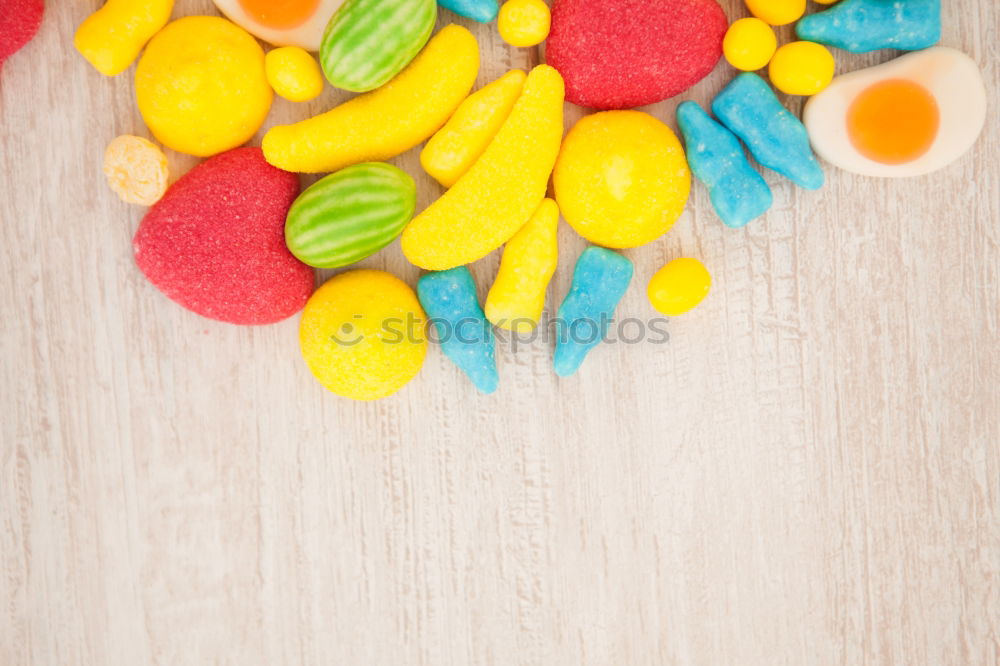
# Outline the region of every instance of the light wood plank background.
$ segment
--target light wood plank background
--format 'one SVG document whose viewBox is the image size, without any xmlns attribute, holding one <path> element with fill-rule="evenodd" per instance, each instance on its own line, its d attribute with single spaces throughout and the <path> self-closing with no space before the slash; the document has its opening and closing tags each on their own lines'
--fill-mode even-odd
<svg viewBox="0 0 1000 666">
<path fill-rule="evenodd" d="M 241 329 L 196 318 L 159 295 L 135 269 L 129 241 L 144 211 L 120 203 L 105 186 L 99 168 L 104 145 L 119 133 L 147 133 L 134 107 L 131 76 L 104 80 L 71 50 L 71 34 L 99 0 L 52 0 L 40 37 L 5 66 L 0 91 L 0 659 L 3 665 L 275 664 L 523 666 L 768 665 L 994 665 L 1000 663 L 1000 128 L 996 122 L 1000 9 L 994 0 L 947 1 L 944 43 L 968 51 L 984 68 L 992 103 L 990 125 L 971 154 L 941 173 L 910 181 L 879 181 L 830 170 L 826 188 L 809 194 L 773 177 L 777 205 L 767 218 L 737 232 L 720 225 L 700 184 L 685 214 L 668 236 L 628 255 L 638 264 L 636 282 L 620 308 L 621 317 L 651 317 L 644 284 L 663 262 L 683 254 L 702 258 L 715 276 L 714 292 L 698 311 L 669 323 L 670 343 L 600 347 L 575 379 L 556 380 L 545 343 L 500 352 L 502 390 L 484 398 L 434 349 L 418 381 L 379 404 L 354 404 L 324 393 L 298 357 L 295 319 L 269 328 Z M 538 62 L 538 53 L 506 48 L 491 27 L 476 27 L 485 63 L 480 81 Z M 564 227 L 562 265 L 549 294 L 560 301 L 583 243 Z M 365 263 L 416 281 L 395 245 Z M 686 97 L 707 101 L 732 75 L 725 64 Z M 418 178 L 425 204 L 439 192 L 410 153 L 397 161 Z M 307 108 L 276 102 L 270 123 L 304 116 Z M 494 255 L 473 267 L 484 291 L 498 265 Z M 842 72 L 891 57 L 840 55 Z M 178 0 L 177 15 L 212 11 L 207 0 Z M 673 126 L 674 100 L 651 109 Z M 338 98 L 331 92 L 307 111 L 323 111 Z M 745 12 L 735 0 L 725 1 L 731 19 Z M 179 174 L 194 161 L 173 156 Z"/>
</svg>

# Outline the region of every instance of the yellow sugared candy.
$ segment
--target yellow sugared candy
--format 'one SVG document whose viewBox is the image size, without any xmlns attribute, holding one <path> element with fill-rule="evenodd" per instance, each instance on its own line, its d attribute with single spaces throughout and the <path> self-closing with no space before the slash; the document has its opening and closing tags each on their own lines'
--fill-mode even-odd
<svg viewBox="0 0 1000 666">
<path fill-rule="evenodd" d="M 545 196 L 548 181 L 558 154 L 563 130 L 564 82 L 558 71 L 547 65 L 538 65 L 528 75 L 521 95 L 502 127 L 481 157 L 459 181 L 440 198 L 411 221 L 401 236 L 401 246 L 404 254 L 411 263 L 427 270 L 445 270 L 473 262 L 492 252 L 516 234 L 532 216 Z"/>
<path fill-rule="evenodd" d="M 733 23 L 729 28 L 724 38 L 723 47 L 724 54 L 728 62 L 734 67 L 743 71 L 756 71 L 766 66 L 774 54 L 777 47 L 777 37 L 771 26 L 757 18 L 743 18 Z"/>
<path fill-rule="evenodd" d="M 217 17 L 191 16 L 170 23 L 151 40 L 139 62 L 136 72 L 136 94 L 140 111 L 148 126 L 159 141 L 172 149 L 200 157 L 210 156 L 238 146 L 250 139 L 262 125 L 269 111 L 273 94 L 264 72 L 264 52 L 252 35 L 227 20 Z"/>
<path fill-rule="evenodd" d="M 831 82 L 835 72 L 835 60 L 831 52 L 824 45 L 807 41 L 797 41 L 781 46 L 774 55 L 769 65 L 769 77 L 776 88 L 787 94 L 808 96 L 822 92 Z"/>
<path fill-rule="evenodd" d="M 539 44 L 547 38 L 551 25 L 551 15 L 548 5 L 542 0 L 507 0 L 499 11 L 498 22 L 498 28 L 502 39 L 512 46 L 523 48 L 531 47 Z"/>
<path fill-rule="evenodd" d="M 482 154 L 502 126 L 520 95 L 527 75 L 521 70 L 513 70 L 469 96 L 458 108 L 444 127 L 428 141 L 420 156 L 421 163 L 426 172 L 446 188 L 452 187 L 469 169 Z"/>
<path fill-rule="evenodd" d="M 391 274 L 373 270 L 352 270 L 331 278 L 312 295 L 303 311 L 299 333 L 301 352 L 311 372 L 323 386 L 335 394 L 356 400 L 367 401 L 379 399 L 395 393 L 415 377 L 423 365 L 426 353 L 425 315 L 413 290 L 406 284 Z"/>
<path fill-rule="evenodd" d="M 354 98 L 321 115 L 294 124 L 273 127 L 264 137 L 262 147 L 267 161 L 278 168 L 305 173 L 333 172 L 354 164 L 372 161 L 383 161 L 403 153 L 426 140 L 441 128 L 468 94 L 475 82 L 479 67 L 478 42 L 471 32 L 460 26 L 450 24 L 434 36 L 419 55 L 398 75 L 382 87 Z"/>
<path fill-rule="evenodd" d="M 535 328 L 543 313 L 547 286 L 557 267 L 558 259 L 558 248 L 557 237 L 559 210 L 555 201 L 545 198 L 529 222 L 505 245 L 498 275 L 488 294 L 484 308 L 487 319 L 497 327 L 521 333 L 529 332 Z"/>
<path fill-rule="evenodd" d="M 169 173 L 167 159 L 163 152 L 156 145 L 141 137 L 124 135 L 116 138 L 107 146 L 104 157 L 103 170 L 111 188 L 124 202 L 147 206 L 151 206 L 161 199 L 168 187 Z"/>
<path fill-rule="evenodd" d="M 74 37 L 74 46 L 93 67 L 106 76 L 113 76 L 122 72 L 134 62 L 142 48 L 168 22 L 174 4 L 173 0 L 108 0 L 108 2 L 80 25 Z"/>
<path fill-rule="evenodd" d="M 668 263 L 655 274 L 648 285 L 647 294 L 650 302 L 656 310 L 668 316 L 679 316 L 691 310 L 701 303 L 710 291 L 711 283 L 711 276 L 701 261 L 693 258 L 679 258 Z"/>
<path fill-rule="evenodd" d="M 269 51 L 265 58 L 265 71 L 267 79 L 276 94 L 293 102 L 305 102 L 316 98 L 322 93 L 324 82 L 323 76 L 318 63 L 313 56 L 300 47 L 282 47 Z"/>
<path fill-rule="evenodd" d="M 746 5 L 754 16 L 773 26 L 780 26 L 795 22 L 804 15 L 806 8 L 806 0 L 746 0 Z"/>
<path fill-rule="evenodd" d="M 684 151 L 675 134 L 662 122 L 646 113 L 635 111 L 610 111 L 583 117 L 565 138 L 553 177 L 555 197 L 566 220 L 583 237 L 595 244 L 617 249 L 637 247 L 653 241 L 668 231 L 683 211 L 690 193 L 691 177 Z"/>
</svg>

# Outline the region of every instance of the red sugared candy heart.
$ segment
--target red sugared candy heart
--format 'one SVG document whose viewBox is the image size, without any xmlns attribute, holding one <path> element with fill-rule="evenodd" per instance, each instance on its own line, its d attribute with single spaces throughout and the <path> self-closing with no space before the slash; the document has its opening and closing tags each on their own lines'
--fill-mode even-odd
<svg viewBox="0 0 1000 666">
<path fill-rule="evenodd" d="M 303 308 L 313 289 L 313 271 L 290 253 L 285 244 L 284 228 L 287 212 L 299 192 L 298 176 L 267 164 L 260 148 L 239 148 L 213 157 L 184 175 L 145 216 L 133 240 L 137 264 L 152 284 L 177 303 L 200 315 L 233 324 L 258 325 L 281 321 Z"/>
<path fill-rule="evenodd" d="M 8 57 L 14 54 L 31 40 L 39 30 L 44 12 L 44 0 L 0 0 L 0 68 Z"/>
<path fill-rule="evenodd" d="M 585 107 L 599 109 L 622 109 L 651 104 L 680 94 L 708 75 L 721 57 L 723 40 L 729 22 L 716 0 L 556 0 L 552 9 L 552 25 L 546 48 L 546 61 L 562 73 L 566 81 L 566 100 Z"/>
</svg>

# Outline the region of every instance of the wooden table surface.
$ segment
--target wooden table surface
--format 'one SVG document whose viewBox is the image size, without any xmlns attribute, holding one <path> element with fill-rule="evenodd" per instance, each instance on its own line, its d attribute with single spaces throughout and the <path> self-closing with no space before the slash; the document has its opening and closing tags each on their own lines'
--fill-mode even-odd
<svg viewBox="0 0 1000 666">
<path fill-rule="evenodd" d="M 298 354 L 295 319 L 268 328 L 238 328 L 201 319 L 161 297 L 134 266 L 130 241 L 144 210 L 123 204 L 107 189 L 100 171 L 103 148 L 118 133 L 148 134 L 134 106 L 131 75 L 105 80 L 71 50 L 72 32 L 99 0 L 52 1 L 39 38 L 5 65 L 0 92 L 0 663 L 7 665 L 333 664 L 341 666 L 966 665 L 1000 664 L 1000 126 L 997 122 L 1000 7 L 992 0 L 947 1 L 943 43 L 969 52 L 983 66 L 992 104 L 989 126 L 971 153 L 941 173 L 918 179 L 885 182 L 828 169 L 828 185 L 811 194 L 773 176 L 776 207 L 743 231 L 722 227 L 699 183 L 686 212 L 666 238 L 627 253 L 638 269 L 618 316 L 650 319 L 644 284 L 666 260 L 685 255 L 702 258 L 714 275 L 714 290 L 699 310 L 668 323 L 669 343 L 602 346 L 574 379 L 558 380 L 551 371 L 551 343 L 500 348 L 501 391 L 481 397 L 436 348 L 419 377 L 395 397 L 370 405 L 339 399 L 316 385 Z M 477 27 L 484 61 L 480 82 L 539 61 L 539 53 L 507 48 L 490 27 Z M 550 302 L 561 301 L 583 242 L 562 225 L 562 264 L 550 290 Z M 362 265 L 388 269 L 414 284 L 419 272 L 406 264 L 396 243 Z M 325 110 L 339 98 L 332 92 L 308 107 L 276 102 L 269 125 Z M 397 161 L 419 180 L 422 206 L 440 193 L 411 152 Z M 706 101 L 733 75 L 725 63 L 685 97 Z M 885 60 L 893 54 L 838 55 L 841 72 Z M 499 264 L 495 254 L 472 267 L 484 291 Z M 212 11 L 207 0 L 178 0 L 175 16 Z M 650 110 L 673 126 L 674 99 Z M 735 0 L 725 1 L 731 19 L 746 12 Z M 173 155 L 177 174 L 195 162 Z"/>
</svg>

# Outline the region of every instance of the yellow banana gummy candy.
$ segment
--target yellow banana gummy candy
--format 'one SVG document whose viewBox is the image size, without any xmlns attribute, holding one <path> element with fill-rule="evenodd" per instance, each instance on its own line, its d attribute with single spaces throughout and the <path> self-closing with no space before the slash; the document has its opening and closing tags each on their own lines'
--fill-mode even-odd
<svg viewBox="0 0 1000 666">
<path fill-rule="evenodd" d="M 485 305 L 485 315 L 495 326 L 518 333 L 529 332 L 537 326 L 543 312 L 547 287 L 558 263 L 558 248 L 557 237 L 559 210 L 555 200 L 545 198 L 529 222 L 505 245 L 498 275 L 488 294 Z"/>
<path fill-rule="evenodd" d="M 381 88 L 354 98 L 323 114 L 292 125 L 275 126 L 265 135 L 262 144 L 265 157 L 270 164 L 288 171 L 308 173 L 333 172 L 357 163 L 384 161 L 399 155 L 421 143 L 440 129 L 472 89 L 479 70 L 478 42 L 471 32 L 457 25 L 449 25 L 442 29 L 407 68 Z"/>
<path fill-rule="evenodd" d="M 421 154 L 421 163 L 426 172 L 446 188 L 452 187 L 469 169 L 487 148 L 507 118 L 521 93 L 527 76 L 522 70 L 511 70 L 503 76 L 469 96 L 459 107 L 446 125 L 428 141 Z"/>
<path fill-rule="evenodd" d="M 455 185 L 411 222 L 404 231 L 401 241 L 404 254 L 411 263 L 428 270 L 445 270 L 476 261 L 504 244 L 528 221 L 543 199 L 562 139 L 565 86 L 559 71 L 547 65 L 538 65 L 528 76 L 522 93 L 507 120 L 481 157 Z"/>
<path fill-rule="evenodd" d="M 74 37 L 74 46 L 93 67 L 106 76 L 113 76 L 122 72 L 133 63 L 144 46 L 169 20 L 174 4 L 173 0 L 108 0 L 108 2 L 80 25 Z"/>
</svg>

